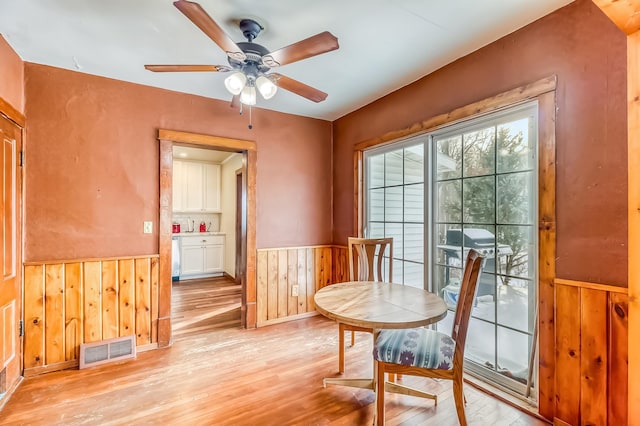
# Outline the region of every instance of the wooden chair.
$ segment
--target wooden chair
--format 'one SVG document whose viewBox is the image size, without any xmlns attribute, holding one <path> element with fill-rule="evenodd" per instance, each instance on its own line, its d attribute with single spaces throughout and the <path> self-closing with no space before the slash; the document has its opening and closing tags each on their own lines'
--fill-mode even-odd
<svg viewBox="0 0 640 426">
<path fill-rule="evenodd" d="M 348 237 L 348 253 L 350 281 L 384 281 L 386 277 L 389 283 L 392 279 L 393 238 L 381 238 L 371 239 Z M 345 369 L 345 363 L 344 354 L 345 346 L 344 337 L 345 331 L 351 331 L 351 346 L 355 344 L 354 331 L 373 333 L 372 329 L 347 325 L 339 322 L 339 372 L 343 373 Z M 388 273 L 385 278 L 384 264 L 386 266 Z"/>
<path fill-rule="evenodd" d="M 451 337 L 427 328 L 420 328 L 397 330 L 381 330 L 376 340 L 373 353 L 377 371 L 376 408 L 377 425 L 384 425 L 385 373 L 399 373 L 409 375 L 452 380 L 455 403 L 460 425 L 467 426 L 464 408 L 464 397 L 462 392 L 464 352 L 469 321 L 484 256 L 472 249 L 468 254 L 456 310 Z M 402 387 L 410 391 L 405 393 L 434 399 L 437 404 L 437 397 L 417 390 Z M 400 388 L 397 384 L 386 383 L 387 387 Z"/>
</svg>

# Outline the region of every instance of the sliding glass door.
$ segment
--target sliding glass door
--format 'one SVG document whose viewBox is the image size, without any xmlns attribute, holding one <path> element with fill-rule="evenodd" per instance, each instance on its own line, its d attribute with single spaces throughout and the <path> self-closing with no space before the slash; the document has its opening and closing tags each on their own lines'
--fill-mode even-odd
<svg viewBox="0 0 640 426">
<path fill-rule="evenodd" d="M 366 236 L 394 236 L 394 281 L 425 288 L 442 296 L 450 308 L 450 315 L 435 326 L 441 331 L 449 333 L 457 299 L 464 260 L 469 249 L 474 248 L 485 254 L 486 258 L 473 309 L 466 351 L 468 370 L 498 384 L 522 394 L 526 393 L 526 383 L 535 386 L 535 374 L 530 374 L 533 329 L 535 321 L 538 246 L 537 237 L 537 104 L 530 104 L 462 123 L 365 153 L 365 186 Z"/>
</svg>

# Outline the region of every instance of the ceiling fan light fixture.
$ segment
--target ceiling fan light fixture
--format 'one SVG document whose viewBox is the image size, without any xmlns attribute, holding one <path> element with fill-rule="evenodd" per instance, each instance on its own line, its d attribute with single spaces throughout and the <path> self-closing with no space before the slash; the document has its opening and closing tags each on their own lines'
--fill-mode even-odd
<svg viewBox="0 0 640 426">
<path fill-rule="evenodd" d="M 240 96 L 240 100 L 242 104 L 248 105 L 252 106 L 256 104 L 256 89 L 255 87 L 250 85 L 246 85 L 241 91 Z"/>
<path fill-rule="evenodd" d="M 256 80 L 256 86 L 262 97 L 266 100 L 271 99 L 275 95 L 277 91 L 277 87 L 269 77 L 263 76 L 259 76 Z"/>
<path fill-rule="evenodd" d="M 239 95 L 243 90 L 246 86 L 247 78 L 244 73 L 240 72 L 235 72 L 225 79 L 224 82 L 226 89 L 233 95 Z"/>
</svg>

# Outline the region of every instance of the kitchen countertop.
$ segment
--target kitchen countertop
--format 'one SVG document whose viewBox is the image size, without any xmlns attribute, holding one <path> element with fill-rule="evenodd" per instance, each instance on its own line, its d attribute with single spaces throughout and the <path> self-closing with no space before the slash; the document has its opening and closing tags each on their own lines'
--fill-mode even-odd
<svg viewBox="0 0 640 426">
<path fill-rule="evenodd" d="M 173 233 L 172 236 L 182 236 L 180 237 L 189 236 L 213 236 L 226 235 L 226 233 L 224 232 L 182 232 L 178 233 Z"/>
</svg>

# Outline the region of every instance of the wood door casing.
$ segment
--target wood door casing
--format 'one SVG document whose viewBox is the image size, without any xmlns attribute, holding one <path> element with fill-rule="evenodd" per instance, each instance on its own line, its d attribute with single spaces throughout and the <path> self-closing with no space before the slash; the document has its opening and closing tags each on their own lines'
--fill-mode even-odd
<svg viewBox="0 0 640 426">
<path fill-rule="evenodd" d="M 242 305 L 242 319 L 247 328 L 256 328 L 256 194 L 257 146 L 254 141 L 234 139 L 222 137 L 163 129 L 159 129 L 158 134 L 160 157 L 160 175 L 159 184 L 160 188 L 159 253 L 160 259 L 158 336 L 158 347 L 165 347 L 171 345 L 171 221 L 173 162 L 173 145 L 177 144 L 201 148 L 208 148 L 243 153 L 244 157 L 244 169 L 246 173 L 244 178 L 246 195 L 246 226 L 247 230 L 244 254 L 245 264 L 244 276 L 246 280 L 242 290 L 246 297 Z"/>
<path fill-rule="evenodd" d="M 17 384 L 22 372 L 22 353 L 19 332 L 19 322 L 22 317 L 22 295 L 20 267 L 21 261 L 20 221 L 21 179 L 19 160 L 19 154 L 22 148 L 22 129 L 0 114 L 0 134 L 2 142 L 1 156 L 3 168 L 0 176 L 2 192 L 0 199 L 2 206 L 2 225 L 0 229 L 2 277 L 0 284 L 0 394 L 11 390 Z"/>
</svg>

